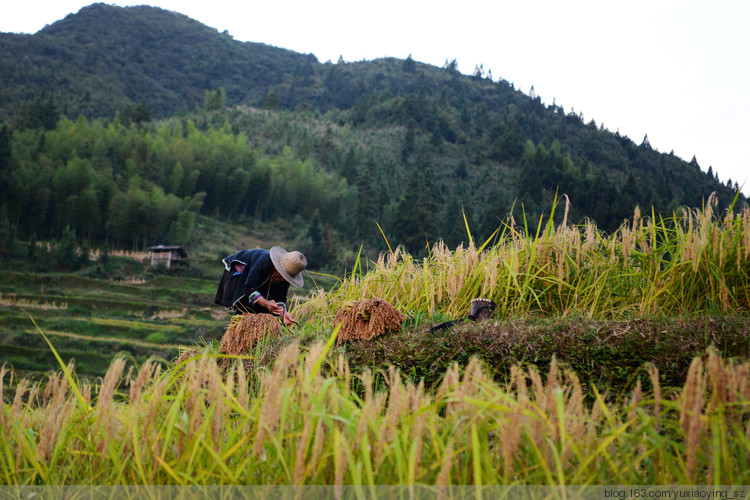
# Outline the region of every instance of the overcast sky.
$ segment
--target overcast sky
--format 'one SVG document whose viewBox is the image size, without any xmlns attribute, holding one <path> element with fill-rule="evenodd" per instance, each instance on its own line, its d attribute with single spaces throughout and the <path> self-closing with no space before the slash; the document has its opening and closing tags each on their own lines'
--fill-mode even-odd
<svg viewBox="0 0 750 500">
<path fill-rule="evenodd" d="M 593 120 L 640 143 L 647 133 L 651 146 L 662 152 L 672 152 L 689 162 L 694 155 L 705 172 L 711 165 L 722 182 L 737 181 L 750 195 L 750 0 L 679 1 L 675 0 L 586 1 L 570 0 L 507 1 L 503 0 L 424 1 L 384 0 L 368 3 L 351 0 L 244 0 L 153 0 L 149 2 L 107 1 L 121 6 L 147 4 L 179 12 L 221 31 L 227 30 L 236 40 L 258 42 L 315 55 L 322 62 L 343 57 L 345 61 L 369 60 L 386 56 L 405 58 L 411 54 L 414 60 L 439 66 L 455 58 L 462 73 L 470 74 L 479 63 L 496 79 L 503 78 L 528 94 L 532 84 L 544 103 L 562 105 L 566 112 L 582 113 L 586 122 Z M 82 0 L 4 0 L 0 5 L 0 32 L 33 33 L 93 2 Z"/>
</svg>

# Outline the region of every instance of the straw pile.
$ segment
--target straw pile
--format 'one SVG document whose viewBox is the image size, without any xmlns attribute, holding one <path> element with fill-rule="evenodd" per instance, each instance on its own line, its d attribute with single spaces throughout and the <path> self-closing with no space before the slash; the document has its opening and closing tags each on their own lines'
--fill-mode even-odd
<svg viewBox="0 0 750 500">
<path fill-rule="evenodd" d="M 221 340 L 220 350 L 226 354 L 238 355 L 246 352 L 251 349 L 254 343 L 262 338 L 276 336 L 281 333 L 281 324 L 276 316 L 269 314 L 243 314 L 232 317 L 229 325 Z"/>
<path fill-rule="evenodd" d="M 340 323 L 341 327 L 338 336 L 337 342 L 340 343 L 346 340 L 368 340 L 387 332 L 400 330 L 406 317 L 385 300 L 380 298 L 373 298 L 350 303 L 339 310 L 334 319 L 334 326 Z"/>
</svg>

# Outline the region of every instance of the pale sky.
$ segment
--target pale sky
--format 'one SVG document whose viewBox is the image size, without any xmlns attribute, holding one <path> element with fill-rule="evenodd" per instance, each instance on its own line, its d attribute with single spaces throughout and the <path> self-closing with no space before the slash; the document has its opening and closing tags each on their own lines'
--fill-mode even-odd
<svg viewBox="0 0 750 500">
<path fill-rule="evenodd" d="M 220 31 L 226 30 L 237 40 L 263 43 L 304 53 L 312 53 L 322 62 L 342 57 L 349 62 L 393 56 L 440 66 L 455 58 L 462 73 L 470 74 L 479 63 L 497 79 L 503 78 L 528 95 L 531 85 L 546 105 L 554 101 L 568 112 L 582 113 L 587 123 L 591 120 L 640 144 L 646 133 L 653 148 L 690 160 L 695 155 L 704 172 L 711 165 L 722 182 L 737 181 L 750 196 L 750 4 L 745 0 L 636 0 L 614 2 L 607 0 L 540 0 L 533 2 L 498 0 L 429 1 L 385 0 L 369 3 L 346 0 L 243 0 L 153 0 L 149 2 L 118 1 L 106 2 L 121 6 L 147 4 L 179 12 Z M 33 33 L 93 2 L 84 0 L 3 0 L 0 4 L 0 32 Z"/>
</svg>

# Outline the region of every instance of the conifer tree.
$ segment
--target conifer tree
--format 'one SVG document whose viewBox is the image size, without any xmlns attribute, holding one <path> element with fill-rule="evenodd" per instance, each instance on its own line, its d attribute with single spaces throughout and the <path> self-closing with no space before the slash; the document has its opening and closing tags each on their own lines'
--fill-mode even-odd
<svg viewBox="0 0 750 500">
<path fill-rule="evenodd" d="M 373 221 L 378 220 L 380 215 L 379 196 L 376 180 L 375 173 L 377 166 L 374 159 L 371 155 L 367 160 L 364 166 L 360 167 L 356 182 L 357 191 L 356 234 L 362 239 L 369 240 L 373 240 L 376 234 L 376 227 Z"/>
<path fill-rule="evenodd" d="M 416 64 L 412 58 L 412 57 L 411 53 L 409 55 L 402 65 L 402 69 L 403 71 L 408 73 L 412 73 L 416 71 Z"/>
<path fill-rule="evenodd" d="M 423 252 L 427 243 L 433 243 L 440 236 L 439 232 L 440 221 L 439 216 L 442 197 L 436 186 L 433 166 L 427 149 L 421 149 L 416 165 L 405 188 L 404 194 L 397 205 L 394 221 L 394 229 L 399 241 L 412 253 L 418 254 Z"/>
<path fill-rule="evenodd" d="M 72 270 L 76 268 L 78 263 L 77 246 L 76 233 L 70 226 L 66 226 L 61 239 L 58 243 L 53 255 L 53 262 L 58 269 L 67 270 Z"/>
</svg>

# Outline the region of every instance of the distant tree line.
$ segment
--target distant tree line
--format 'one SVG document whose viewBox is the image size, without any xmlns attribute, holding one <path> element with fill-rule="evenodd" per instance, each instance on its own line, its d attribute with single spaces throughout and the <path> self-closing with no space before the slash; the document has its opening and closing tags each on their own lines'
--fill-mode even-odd
<svg viewBox="0 0 750 500">
<path fill-rule="evenodd" d="M 647 137 L 639 144 L 556 103 L 545 105 L 533 89 L 526 94 L 479 63 L 471 75 L 461 75 L 457 60 L 448 57 L 443 68 L 396 57 L 350 63 L 342 61 L 321 63 L 311 54 L 302 54 L 261 44 L 242 43 L 176 13 L 146 6 L 123 8 L 96 3 L 32 35 L 0 35 L 0 119 L 6 123 L 0 135 L 0 217 L 8 234 L 60 239 L 68 226 L 82 242 L 136 248 L 155 243 L 190 241 L 192 222 L 199 214 L 231 220 L 253 217 L 266 221 L 294 219 L 300 245 L 320 254 L 318 261 L 336 260 L 336 248 L 384 247 L 376 221 L 392 244 L 404 244 L 412 253 L 424 252 L 425 244 L 441 238 L 452 247 L 467 239 L 465 216 L 475 238 L 488 238 L 509 213 L 532 224 L 548 212 L 555 197 L 569 196 L 569 221 L 594 220 L 601 229 L 613 231 L 640 205 L 643 212 L 669 215 L 680 206 L 698 207 L 715 190 L 721 209 L 732 202 L 739 185 L 720 182 L 713 170 L 652 149 Z"/>
<path fill-rule="evenodd" d="M 287 147 L 279 156 L 267 156 L 249 147 L 245 136 L 233 133 L 228 126 L 198 130 L 190 119 L 140 127 L 133 123 L 126 128 L 118 119 L 89 121 L 81 117 L 75 121 L 61 119 L 52 130 L 43 127 L 12 130 L 6 125 L 0 125 L 0 210 L 6 227 L 12 228 L 14 234 L 33 239 L 58 239 L 73 231 L 79 241 L 96 247 L 107 243 L 115 247 L 138 249 L 159 243 L 180 244 L 189 242 L 198 213 L 225 219 L 250 216 L 268 219 L 303 215 L 310 222 L 314 214 L 339 226 L 345 224 L 347 208 L 353 198 L 353 191 L 342 176 L 317 169 L 311 160 L 303 161 Z"/>
<path fill-rule="evenodd" d="M 681 205 L 698 206 L 715 190 L 722 208 L 731 203 L 738 186 L 720 183 L 713 173 L 671 155 L 653 151 L 646 137 L 640 146 L 557 106 L 548 107 L 513 90 L 507 83 L 486 81 L 481 70 L 471 80 L 460 76 L 448 64 L 442 77 L 428 80 L 412 60 L 396 71 L 410 76 L 404 81 L 394 76 L 359 81 L 353 74 L 357 66 L 332 65 L 328 77 L 342 88 L 341 101 L 354 100 L 350 108 L 321 111 L 298 105 L 293 111 L 278 108 L 290 97 L 281 89 L 263 109 L 228 107 L 225 89 L 205 90 L 203 107 L 155 122 L 145 99 L 110 118 L 70 120 L 59 113 L 51 94 L 21 109 L 12 125 L 0 125 L 0 215 L 8 234 L 34 239 L 56 239 L 72 233 L 85 245 L 139 249 L 156 243 L 189 243 L 198 213 L 235 222 L 250 217 L 264 221 L 295 220 L 299 245 L 321 265 L 336 262 L 338 248 L 357 248 L 361 241 L 372 247 L 383 248 L 381 228 L 392 245 L 401 244 L 415 254 L 425 251 L 426 244 L 442 238 L 451 248 L 467 240 L 467 222 L 475 239 L 487 239 L 510 213 L 534 225 L 564 193 L 571 202 L 569 220 L 575 223 L 589 217 L 605 230 L 614 230 L 640 205 L 644 211 L 669 215 Z M 358 98 L 344 90 L 351 81 L 364 82 Z M 491 93 L 477 97 L 479 87 Z M 392 85 L 381 87 L 390 77 Z"/>
</svg>

